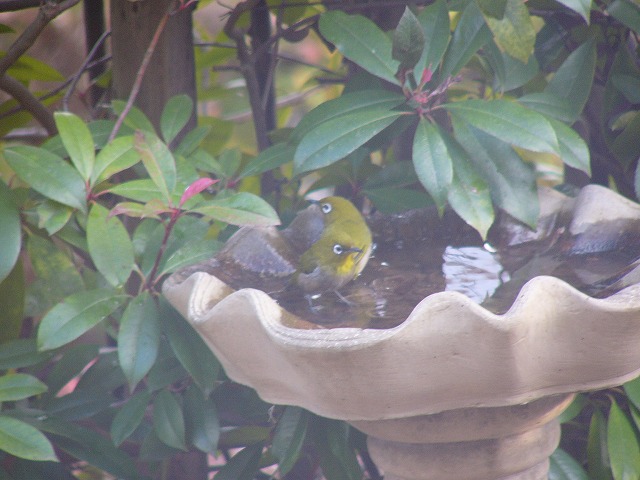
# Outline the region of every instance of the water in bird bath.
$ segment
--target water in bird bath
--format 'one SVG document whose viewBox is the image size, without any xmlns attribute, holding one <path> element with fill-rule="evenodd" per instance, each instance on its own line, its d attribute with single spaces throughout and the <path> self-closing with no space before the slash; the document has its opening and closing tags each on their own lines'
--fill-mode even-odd
<svg viewBox="0 0 640 480">
<path fill-rule="evenodd" d="M 458 291 L 496 314 L 507 311 L 526 282 L 536 276 L 549 275 L 557 277 L 592 296 L 607 296 L 632 283 L 640 283 L 640 267 L 636 270 L 636 260 L 640 255 L 640 222 L 619 224 L 615 222 L 600 224 L 579 235 L 571 235 L 559 220 L 548 226 L 546 235 L 521 239 L 518 227 L 512 231 L 499 225 L 489 237 L 497 247 L 482 242 L 476 234 L 458 220 L 438 219 L 437 215 L 420 213 L 413 216 L 370 218 L 378 246 L 362 274 L 339 292 L 350 302 L 345 304 L 333 291 L 309 300 L 298 290 L 287 286 L 295 260 L 285 258 L 280 268 L 280 253 L 286 258 L 288 249 L 278 247 L 279 237 L 275 237 L 276 243 L 266 242 L 261 236 L 258 241 L 238 247 L 243 253 L 241 262 L 234 256 L 223 256 L 198 268 L 216 276 L 236 289 L 248 287 L 257 288 L 267 292 L 286 310 L 303 321 L 295 320 L 292 326 L 304 328 L 337 328 L 341 327 L 390 328 L 404 321 L 418 303 L 427 296 L 442 291 Z M 268 253 L 281 252 L 265 260 L 255 249 L 267 244 Z M 264 274 L 267 269 L 275 274 Z"/>
</svg>

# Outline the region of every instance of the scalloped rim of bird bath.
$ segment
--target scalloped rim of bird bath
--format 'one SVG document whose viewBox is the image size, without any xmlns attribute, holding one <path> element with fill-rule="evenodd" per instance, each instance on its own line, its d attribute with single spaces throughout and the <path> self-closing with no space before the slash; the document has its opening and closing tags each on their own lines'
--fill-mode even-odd
<svg viewBox="0 0 640 480">
<path fill-rule="evenodd" d="M 253 289 L 233 290 L 215 277 L 203 272 L 197 272 L 186 278 L 171 276 L 163 286 L 163 294 L 193 326 L 216 355 L 231 379 L 254 388 L 264 400 L 272 403 L 298 405 L 323 416 L 346 420 L 379 420 L 431 414 L 454 409 L 517 405 L 550 395 L 598 389 L 621 384 L 640 374 L 640 285 L 633 285 L 605 299 L 596 299 L 582 293 L 557 278 L 545 276 L 535 277 L 524 286 L 508 312 L 502 315 L 495 315 L 458 292 L 441 292 L 430 295 L 421 301 L 402 324 L 386 330 L 352 328 L 314 329 L 293 328 L 293 317 L 264 292 Z M 569 208 L 573 211 L 572 232 L 579 233 L 600 220 L 640 220 L 640 206 L 603 187 L 586 186 L 577 198 L 541 203 L 556 212 Z"/>
</svg>

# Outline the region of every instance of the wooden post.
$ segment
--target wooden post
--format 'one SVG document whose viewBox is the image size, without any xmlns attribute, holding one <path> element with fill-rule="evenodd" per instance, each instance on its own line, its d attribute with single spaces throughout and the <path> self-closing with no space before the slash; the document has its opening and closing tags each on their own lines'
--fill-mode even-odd
<svg viewBox="0 0 640 480">
<path fill-rule="evenodd" d="M 168 99 L 177 94 L 184 93 L 190 96 L 195 102 L 196 92 L 192 29 L 192 8 L 187 8 L 171 16 L 161 36 L 143 80 L 141 89 L 135 103 L 149 118 L 157 128 L 162 110 Z M 146 50 L 161 19 L 166 13 L 171 4 L 176 4 L 175 0 L 132 1 L 128 0 L 111 0 L 112 51 L 113 57 L 113 98 L 127 99 Z M 185 129 L 186 132 L 196 126 L 195 111 Z"/>
</svg>

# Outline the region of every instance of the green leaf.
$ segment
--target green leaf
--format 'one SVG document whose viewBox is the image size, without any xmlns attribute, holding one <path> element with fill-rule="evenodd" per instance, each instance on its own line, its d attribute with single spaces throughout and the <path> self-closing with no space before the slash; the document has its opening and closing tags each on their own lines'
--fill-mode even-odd
<svg viewBox="0 0 640 480">
<path fill-rule="evenodd" d="M 139 480 L 141 476 L 137 474 L 134 462 L 127 454 L 120 450 L 116 449 L 110 440 L 101 435 L 97 435 L 95 431 L 70 422 L 61 421 L 57 419 L 51 418 L 39 423 L 40 429 L 50 434 L 55 445 L 72 456 L 112 475 L 123 480 Z"/>
<path fill-rule="evenodd" d="M 394 84 L 400 85 L 395 76 L 399 63 L 392 58 L 392 43 L 388 36 L 370 20 L 360 15 L 348 15 L 338 10 L 332 10 L 320 15 L 319 27 L 321 34 L 339 50 L 344 56 L 375 76 Z"/>
<path fill-rule="evenodd" d="M 87 240 L 89 253 L 97 269 L 113 287 L 125 284 L 128 279 L 134 266 L 134 259 L 133 246 L 127 230 L 117 216 L 110 216 L 109 211 L 101 205 L 96 203 L 91 208 L 87 221 Z"/>
<path fill-rule="evenodd" d="M 84 180 L 87 181 L 91 176 L 95 161 L 95 150 L 93 138 L 85 122 L 79 117 L 69 112 L 55 112 L 54 117 L 56 125 L 65 148 L 73 164 Z"/>
<path fill-rule="evenodd" d="M 419 80 L 421 77 L 424 69 L 428 68 L 432 71 L 436 71 L 445 52 L 450 38 L 450 24 L 448 7 L 445 0 L 438 0 L 423 9 L 418 15 L 418 19 L 422 27 L 425 39 L 428 39 L 423 49 L 421 57 L 416 66 L 414 73 L 415 78 Z"/>
<path fill-rule="evenodd" d="M 129 168 L 141 160 L 133 144 L 133 136 L 124 136 L 115 139 L 104 147 L 96 156 L 96 162 L 90 180 L 90 185 L 93 186 L 107 179 L 113 175 Z"/>
<path fill-rule="evenodd" d="M 151 179 L 143 178 L 121 183 L 115 185 L 107 190 L 110 192 L 117 195 L 140 202 L 148 202 L 152 200 L 162 200 L 162 194 L 155 183 Z"/>
<path fill-rule="evenodd" d="M 120 365 L 129 383 L 130 391 L 134 391 L 137 384 L 149 371 L 155 362 L 158 354 L 160 339 L 160 330 L 158 318 L 159 313 L 155 302 L 148 292 L 143 292 L 131 301 L 122 315 L 118 337 L 118 357 Z"/>
<path fill-rule="evenodd" d="M 361 480 L 362 476 L 362 472 L 353 448 L 349 444 L 349 436 L 350 428 L 345 422 L 313 416 L 312 421 L 313 440 L 315 445 L 319 452 L 322 471 L 327 480 Z"/>
<path fill-rule="evenodd" d="M 134 106 L 128 112 L 124 120 L 124 124 L 134 130 L 139 130 L 155 136 L 156 131 L 152 124 L 146 116 L 141 110 Z M 126 105 L 126 102 L 121 100 L 112 100 L 112 107 L 116 115 L 121 115 Z"/>
<path fill-rule="evenodd" d="M 629 168 L 638 158 L 640 155 L 640 146 L 637 140 L 640 134 L 640 112 L 634 112 L 631 119 L 622 132 L 615 139 L 610 148 L 616 158 L 625 168 Z"/>
<path fill-rule="evenodd" d="M 8 74 L 17 80 L 27 83 L 34 81 L 53 82 L 61 82 L 65 80 L 65 76 L 57 70 L 43 61 L 27 55 L 22 55 L 11 65 L 7 71 Z M 4 56 L 4 52 L 1 52 L 0 58 Z"/>
<path fill-rule="evenodd" d="M 194 385 L 186 390 L 184 397 L 185 405 L 184 411 L 186 416 L 188 437 L 193 445 L 200 450 L 206 453 L 214 453 L 217 449 L 218 442 L 221 431 L 215 402 L 212 398 L 206 397 L 202 391 Z"/>
<path fill-rule="evenodd" d="M 253 480 L 259 468 L 260 459 L 262 455 L 263 443 L 258 443 L 246 447 L 232 457 L 216 474 L 216 480 Z"/>
<path fill-rule="evenodd" d="M 589 478 L 601 480 L 611 480 L 612 477 L 607 445 L 607 429 L 606 420 L 601 410 L 596 408 L 591 418 L 588 435 L 586 452 Z"/>
<path fill-rule="evenodd" d="M 8 453 L 17 457 L 35 461 L 59 461 L 50 442 L 42 433 L 32 426 L 19 420 L 4 415 L 0 415 L 0 449 Z"/>
<path fill-rule="evenodd" d="M 36 378 L 30 375 L 21 373 L 15 373 L 13 374 L 6 374 L 0 377 L 0 402 L 21 400 L 47 391 L 47 386 L 42 382 Z"/>
<path fill-rule="evenodd" d="M 320 104 L 304 116 L 292 132 L 290 138 L 290 143 L 298 144 L 306 134 L 317 128 L 321 124 L 339 117 L 363 111 L 375 111 L 390 110 L 406 102 L 406 97 L 396 92 L 380 89 L 368 89 L 346 93 L 339 97 Z"/>
<path fill-rule="evenodd" d="M 38 346 L 40 350 L 47 350 L 59 347 L 74 340 L 94 326 L 117 309 L 126 299 L 126 295 L 116 295 L 111 289 L 97 289 L 93 290 L 83 291 L 73 294 L 49 311 L 41 321 L 38 330 Z"/>
<path fill-rule="evenodd" d="M 194 153 L 194 152 L 211 132 L 211 127 L 207 125 L 203 126 L 200 126 L 193 129 L 186 134 L 175 150 L 175 156 L 188 156 Z"/>
<path fill-rule="evenodd" d="M 189 210 L 192 212 L 199 213 L 211 218 L 235 225 L 249 225 L 258 226 L 279 225 L 280 221 L 276 212 L 265 200 L 253 194 L 246 192 L 240 192 L 221 199 L 216 198 L 210 201 L 204 202 L 197 207 Z"/>
<path fill-rule="evenodd" d="M 306 438 L 309 415 L 307 411 L 299 407 L 287 406 L 282 415 L 278 421 L 275 433 L 272 442 L 272 451 L 278 459 L 278 470 L 281 476 L 286 475 L 295 464 L 299 457 Z"/>
<path fill-rule="evenodd" d="M 48 416 L 69 421 L 77 421 L 90 418 L 108 409 L 116 400 L 112 393 L 96 386 L 82 388 L 76 387 L 73 391 L 61 396 L 48 396 L 46 402 L 43 402 L 43 408 Z"/>
<path fill-rule="evenodd" d="M 624 384 L 624 390 L 627 397 L 636 407 L 636 408 L 640 408 L 640 377 L 637 378 L 628 382 Z"/>
<path fill-rule="evenodd" d="M 534 171 L 529 165 L 525 164 L 510 146 L 479 130 L 454 120 L 455 139 L 463 146 L 472 162 L 490 186 L 492 199 L 497 206 L 524 223 L 534 227 L 537 222 L 539 211 L 539 206 Z"/>
<path fill-rule="evenodd" d="M 590 12 L 591 8 L 592 0 L 556 0 L 560 3 L 579 14 L 583 18 L 587 24 L 589 24 L 590 18 Z"/>
<path fill-rule="evenodd" d="M 569 406 L 562 412 L 558 418 L 558 421 L 562 424 L 566 423 L 572 420 L 579 415 L 582 410 L 587 402 L 585 394 L 579 393 L 581 394 L 577 394 Z"/>
<path fill-rule="evenodd" d="M 223 244 L 215 240 L 208 238 L 202 239 L 195 239 L 186 243 L 181 247 L 166 258 L 166 262 L 163 264 L 162 269 L 158 276 L 173 272 L 184 267 L 202 262 L 213 257 L 216 252 L 220 249 Z"/>
<path fill-rule="evenodd" d="M 57 233 L 67 225 L 74 211 L 72 208 L 47 199 L 36 206 L 36 210 L 38 217 L 38 227 L 46 229 L 50 237 Z"/>
<path fill-rule="evenodd" d="M 4 370 L 22 368 L 32 366 L 45 361 L 53 355 L 49 352 L 38 352 L 35 338 L 19 339 L 11 340 L 0 345 L 0 369 Z"/>
<path fill-rule="evenodd" d="M 162 194 L 165 200 L 170 203 L 176 184 L 176 167 L 174 158 L 167 146 L 157 137 L 148 133 L 136 132 L 134 143 L 134 147 L 140 156 L 143 163 L 150 177 L 157 186 Z"/>
<path fill-rule="evenodd" d="M 434 205 L 431 197 L 422 191 L 417 190 L 393 187 L 375 187 L 377 188 L 365 189 L 363 192 L 375 206 L 379 210 L 383 213 L 388 214 L 403 212 L 410 209 L 423 208 Z"/>
<path fill-rule="evenodd" d="M 633 1 L 625 0 L 615 0 L 610 3 L 606 9 L 606 12 L 636 33 L 640 33 L 640 8 Z"/>
<path fill-rule="evenodd" d="M 389 126 L 405 113 L 400 111 L 378 110 L 368 110 L 341 116 L 325 122 L 306 134 L 299 143 L 294 156 L 294 167 L 297 174 L 327 166 L 343 158 L 354 151 Z"/>
<path fill-rule="evenodd" d="M 486 181 L 478 172 L 472 161 L 462 147 L 450 137 L 446 135 L 447 148 L 453 161 L 454 173 L 453 179 L 448 192 L 447 200 L 456 213 L 468 224 L 477 230 L 484 240 L 489 230 L 495 219 L 495 213 L 493 208 L 490 189 Z"/>
<path fill-rule="evenodd" d="M 162 112 L 160 122 L 160 127 L 164 141 L 168 144 L 172 142 L 188 122 L 191 117 L 193 110 L 193 101 L 187 94 L 182 94 L 174 96 L 168 100 Z"/>
<path fill-rule="evenodd" d="M 498 99 L 489 101 L 479 100 L 467 100 L 443 105 L 453 116 L 463 120 L 474 127 L 508 144 L 536 152 L 559 153 L 558 141 L 554 129 L 545 117 L 516 103 L 506 100 Z"/>
<path fill-rule="evenodd" d="M 589 480 L 589 478 L 584 470 L 577 461 L 562 449 L 558 448 L 553 453 L 550 458 L 549 480 Z"/>
<path fill-rule="evenodd" d="M 162 328 L 168 339 L 172 349 L 180 362 L 189 373 L 198 387 L 208 396 L 213 390 L 220 367 L 219 363 L 211 351 L 192 327 L 170 306 L 166 302 L 162 302 L 160 319 Z"/>
<path fill-rule="evenodd" d="M 421 24 L 411 10 L 407 6 L 396 28 L 393 33 L 392 48 L 392 58 L 400 62 L 399 69 L 410 69 L 414 68 L 420 59 L 425 45 L 425 36 Z"/>
<path fill-rule="evenodd" d="M 174 395 L 166 390 L 162 390 L 158 394 L 153 403 L 153 423 L 155 431 L 162 442 L 174 448 L 186 451 L 185 434 L 185 427 L 182 409 Z"/>
<path fill-rule="evenodd" d="M 0 181 L 0 225 L 3 225 L 0 229 L 0 245 L 2 245 L 2 253 L 0 256 L 0 283 L 9 276 L 17 262 L 21 247 L 21 226 L 19 212 L 18 208 L 14 201 L 13 194 L 3 181 Z"/>
<path fill-rule="evenodd" d="M 75 377 L 77 377 L 99 355 L 99 349 L 98 345 L 84 344 L 80 344 L 69 347 L 61 358 L 55 365 L 47 377 L 47 384 L 49 387 L 48 395 L 55 395 Z"/>
<path fill-rule="evenodd" d="M 140 391 L 128 399 L 126 403 L 118 409 L 112 421 L 110 431 L 112 440 L 114 445 L 118 446 L 128 438 L 136 430 L 143 420 L 147 407 L 151 400 L 151 394 L 146 391 Z"/>
<path fill-rule="evenodd" d="M 475 2 L 470 2 L 467 7 L 463 11 L 444 56 L 440 78 L 445 79 L 449 76 L 456 75 L 469 61 L 475 54 L 475 53 L 492 39 L 492 35 L 490 30 L 487 26 L 482 14 Z"/>
<path fill-rule="evenodd" d="M 0 345 L 20 337 L 25 319 L 24 312 L 25 308 L 26 286 L 24 270 L 22 261 L 18 261 L 11 272 L 2 280 L 0 280 L 0 297 L 2 306 L 0 309 L 0 325 L 2 325 L 2 330 L 0 330 Z"/>
<path fill-rule="evenodd" d="M 596 63 L 596 41 L 591 38 L 571 53 L 556 72 L 546 87 L 544 92 L 553 94 L 558 97 L 565 99 L 571 108 L 572 117 L 572 122 L 576 120 L 582 111 L 590 94 L 591 88 L 593 81 Z"/>
<path fill-rule="evenodd" d="M 574 113 L 573 114 L 574 107 L 570 105 L 569 101 L 565 98 L 561 98 L 552 93 L 544 92 L 536 92 L 524 95 L 518 98 L 517 101 L 526 107 L 536 111 L 544 115 L 566 123 L 573 123 Z"/>
<path fill-rule="evenodd" d="M 32 188 L 46 197 L 84 212 L 86 208 L 86 196 L 85 183 L 77 171 L 58 156 L 40 148 L 24 145 L 26 146 L 16 146 L 5 149 L 4 153 L 8 163 L 18 176 L 22 180 L 29 184 Z"/>
<path fill-rule="evenodd" d="M 485 15 L 485 21 L 493 33 L 495 41 L 501 49 L 514 58 L 526 63 L 533 53 L 535 44 L 536 33 L 526 5 L 522 0 L 506 0 L 504 15 L 500 17 L 494 17 L 489 15 Z"/>
<path fill-rule="evenodd" d="M 239 178 L 242 178 L 261 174 L 268 171 L 279 167 L 284 164 L 292 161 L 295 149 L 291 146 L 284 143 L 278 143 L 262 151 L 248 163 L 244 167 L 239 174 Z"/>
<path fill-rule="evenodd" d="M 505 16 L 507 5 L 508 0 L 475 0 L 484 15 L 500 20 Z"/>
<path fill-rule="evenodd" d="M 632 424 L 627 416 L 612 398 L 612 402 L 607 427 L 608 451 L 613 475 L 615 480 L 628 480 L 640 478 L 640 447 L 637 436 Z"/>
<path fill-rule="evenodd" d="M 452 161 L 445 142 L 438 127 L 422 117 L 418 124 L 413 142 L 413 151 L 412 155 L 414 168 L 420 181 L 434 200 L 441 216 L 444 211 L 449 187 L 453 177 Z"/>
<path fill-rule="evenodd" d="M 634 104 L 640 103 L 640 78 L 632 75 L 619 73 L 620 74 L 611 74 L 610 79 L 613 84 L 624 96 L 627 101 Z"/>
<path fill-rule="evenodd" d="M 565 164 L 582 171 L 589 175 L 591 174 L 590 161 L 590 153 L 587 144 L 577 132 L 565 124 L 559 121 L 552 119 L 548 119 L 556 133 L 560 148 L 560 157 Z"/>
</svg>

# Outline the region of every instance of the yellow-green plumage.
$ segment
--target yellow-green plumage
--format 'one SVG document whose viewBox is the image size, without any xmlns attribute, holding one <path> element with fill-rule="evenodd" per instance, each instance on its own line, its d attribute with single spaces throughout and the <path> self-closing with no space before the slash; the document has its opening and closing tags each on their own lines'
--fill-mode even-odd
<svg viewBox="0 0 640 480">
<path fill-rule="evenodd" d="M 318 202 L 323 216 L 324 226 L 319 239 L 308 248 L 301 256 L 298 268 L 292 279 L 306 294 L 315 294 L 333 290 L 336 291 L 352 280 L 364 269 L 372 250 L 372 239 L 370 231 L 363 217 L 353 204 L 344 198 L 335 196 L 326 198 Z"/>
</svg>

